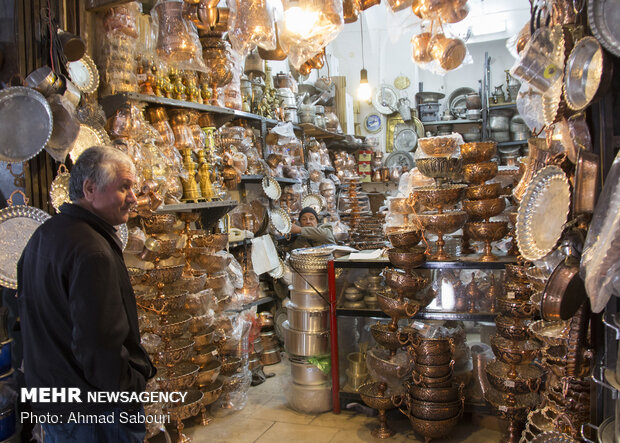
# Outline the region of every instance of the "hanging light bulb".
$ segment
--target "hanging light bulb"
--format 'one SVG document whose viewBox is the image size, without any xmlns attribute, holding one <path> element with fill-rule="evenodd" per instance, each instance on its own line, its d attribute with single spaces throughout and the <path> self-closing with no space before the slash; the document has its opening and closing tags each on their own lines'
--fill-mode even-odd
<svg viewBox="0 0 620 443">
<path fill-rule="evenodd" d="M 360 20 L 360 26 L 362 61 L 362 68 L 360 72 L 360 83 L 357 91 L 358 99 L 366 102 L 370 100 L 372 90 L 368 81 L 368 74 L 365 68 L 364 53 L 363 25 L 363 17 Z"/>
<path fill-rule="evenodd" d="M 371 96 L 371 87 L 368 82 L 367 71 L 366 69 L 362 69 L 360 73 L 360 83 L 357 91 L 358 99 L 361 101 L 369 101 Z"/>
<path fill-rule="evenodd" d="M 285 3 L 284 18 L 286 28 L 290 33 L 297 34 L 301 36 L 307 36 L 312 32 L 318 21 L 320 16 L 320 11 L 312 7 L 312 2 L 301 0 L 290 0 Z"/>
</svg>

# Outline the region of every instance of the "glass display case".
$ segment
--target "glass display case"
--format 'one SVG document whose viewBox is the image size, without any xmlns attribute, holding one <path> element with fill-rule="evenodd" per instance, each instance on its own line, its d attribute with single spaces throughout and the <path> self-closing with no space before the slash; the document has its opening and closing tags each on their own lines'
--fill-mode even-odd
<svg viewBox="0 0 620 443">
<path fill-rule="evenodd" d="M 485 343 L 493 332 L 496 312 L 495 299 L 504 295 L 504 268 L 507 263 L 514 263 L 515 256 L 500 256 L 496 262 L 480 262 L 471 256 L 448 261 L 427 261 L 415 270 L 416 274 L 428 280 L 428 286 L 414 294 L 415 299 L 422 300 L 424 307 L 413 315 L 398 319 L 399 327 L 410 325 L 412 321 L 428 324 L 440 325 L 455 334 L 457 346 L 455 354 L 454 375 L 475 391 L 476 387 L 470 383 L 474 370 L 470 348 L 476 349 L 480 352 L 491 351 Z M 385 276 L 393 267 L 386 257 L 370 260 L 353 260 L 346 256 L 329 262 L 328 272 L 330 305 L 333 411 L 338 414 L 343 399 L 356 399 L 358 387 L 371 378 L 366 377 L 364 355 L 367 350 L 375 348 L 377 344 L 373 337 L 372 326 L 378 323 L 388 325 L 390 318 L 379 306 L 377 295 L 387 288 Z M 474 391 L 472 401 L 476 403 L 476 395 Z"/>
</svg>

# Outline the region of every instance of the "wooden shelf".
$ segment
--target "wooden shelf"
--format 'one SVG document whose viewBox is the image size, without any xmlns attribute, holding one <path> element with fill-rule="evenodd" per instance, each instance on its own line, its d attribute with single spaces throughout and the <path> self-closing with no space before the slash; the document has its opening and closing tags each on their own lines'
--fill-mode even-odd
<svg viewBox="0 0 620 443">
<path fill-rule="evenodd" d="M 221 201 L 217 201 L 190 203 L 185 203 L 162 206 L 155 211 L 159 213 L 182 212 L 188 212 L 199 211 L 201 214 L 201 227 L 204 229 L 209 229 L 216 225 L 221 218 L 238 205 L 238 202 L 234 200 L 225 200 Z"/>
</svg>

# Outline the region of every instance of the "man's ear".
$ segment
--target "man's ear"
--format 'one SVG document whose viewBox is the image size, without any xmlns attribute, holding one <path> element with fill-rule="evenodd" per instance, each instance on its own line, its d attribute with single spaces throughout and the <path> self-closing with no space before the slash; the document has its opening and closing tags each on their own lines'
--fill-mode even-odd
<svg viewBox="0 0 620 443">
<path fill-rule="evenodd" d="M 89 179 L 86 179 L 83 183 L 83 191 L 84 197 L 87 201 L 91 201 L 93 197 L 96 190 L 96 187 L 95 182 Z"/>
</svg>

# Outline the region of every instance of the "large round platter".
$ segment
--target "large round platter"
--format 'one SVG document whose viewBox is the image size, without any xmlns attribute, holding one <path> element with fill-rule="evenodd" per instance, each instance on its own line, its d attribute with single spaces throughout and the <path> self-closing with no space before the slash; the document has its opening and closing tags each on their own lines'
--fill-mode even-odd
<svg viewBox="0 0 620 443">
<path fill-rule="evenodd" d="M 601 85 L 603 78 L 604 60 L 605 56 L 600 44 L 595 38 L 588 36 L 579 40 L 572 49 L 566 63 L 563 90 L 567 106 L 572 110 L 577 111 L 585 109 L 592 101 Z"/>
<path fill-rule="evenodd" d="M 77 137 L 69 154 L 74 164 L 83 151 L 93 146 L 109 145 L 109 138 L 103 128 L 99 128 L 88 124 L 81 124 Z"/>
<path fill-rule="evenodd" d="M 375 113 L 372 113 L 365 117 L 364 125 L 365 131 L 372 133 L 376 133 L 380 131 L 382 126 L 382 121 L 381 116 Z"/>
<path fill-rule="evenodd" d="M 568 179 L 562 170 L 556 166 L 546 166 L 537 173 L 528 186 L 522 200 L 517 213 L 516 231 L 517 245 L 522 256 L 529 261 L 539 260 L 549 254 L 556 246 L 560 238 L 569 213 L 571 197 Z"/>
<path fill-rule="evenodd" d="M 418 138 L 417 129 L 415 125 L 411 125 L 403 123 L 396 124 L 394 131 L 394 147 L 396 151 L 400 151 L 407 152 L 413 151 L 417 146 Z"/>
<path fill-rule="evenodd" d="M 388 168 L 395 166 L 402 166 L 407 168 L 407 170 L 412 169 L 415 164 L 413 157 L 409 153 L 401 151 L 396 151 L 389 154 L 386 158 L 384 162 L 384 166 Z"/>
<path fill-rule="evenodd" d="M 283 259 L 279 259 L 279 264 L 277 267 L 267 273 L 274 279 L 279 279 L 283 277 L 284 275 L 285 268 L 283 267 L 285 266 L 283 261 L 281 260 Z"/>
<path fill-rule="evenodd" d="M 323 200 L 321 195 L 312 193 L 307 195 L 302 198 L 301 203 L 302 208 L 309 207 L 313 209 L 318 213 L 322 212 L 323 204 Z"/>
<path fill-rule="evenodd" d="M 17 289 L 17 263 L 28 241 L 37 228 L 45 221 L 50 218 L 50 215 L 39 209 L 24 205 L 7 206 L 6 208 L 0 210 L 0 252 L 0 285 L 13 289 Z"/>
<path fill-rule="evenodd" d="M 34 157 L 45 147 L 52 133 L 53 127 L 53 116 L 51 108 L 43 95 L 33 89 L 25 87 L 10 87 L 0 91 L 0 140 L 0 161 L 13 162 L 17 163 L 26 161 Z"/>
<path fill-rule="evenodd" d="M 265 176 L 262 180 L 261 184 L 264 191 L 267 196 L 272 200 L 278 200 L 281 195 L 281 188 L 278 182 L 272 177 Z"/>
<path fill-rule="evenodd" d="M 620 57 L 620 28 L 617 26 L 620 21 L 620 4 L 615 0 L 589 0 L 587 5 L 588 21 L 593 34 L 600 43 L 609 51 L 617 57 Z"/>
<path fill-rule="evenodd" d="M 288 234 L 291 230 L 292 224 L 291 220 L 288 214 L 281 208 L 277 208 L 270 212 L 270 220 L 273 227 L 279 232 L 284 235 Z"/>
<path fill-rule="evenodd" d="M 465 105 L 466 94 L 475 92 L 474 89 L 467 87 L 461 87 L 453 91 L 450 95 L 447 103 L 449 107 L 450 113 L 456 118 L 465 119 L 467 109 Z"/>
<path fill-rule="evenodd" d="M 389 85 L 383 84 L 377 91 L 375 95 L 372 100 L 373 105 L 380 113 L 384 114 L 389 115 L 395 112 L 397 108 L 398 100 L 398 96 L 395 90 Z"/>
<path fill-rule="evenodd" d="M 88 94 L 94 93 L 99 85 L 99 75 L 95 64 L 89 56 L 85 54 L 81 59 L 67 64 L 67 70 L 72 81 L 81 92 Z"/>
</svg>

